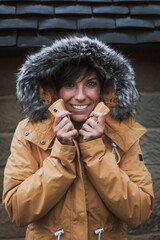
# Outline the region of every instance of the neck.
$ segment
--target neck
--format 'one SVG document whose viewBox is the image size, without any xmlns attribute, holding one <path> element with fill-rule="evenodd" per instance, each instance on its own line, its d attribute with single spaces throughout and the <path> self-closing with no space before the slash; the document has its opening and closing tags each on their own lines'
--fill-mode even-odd
<svg viewBox="0 0 160 240">
<path fill-rule="evenodd" d="M 82 122 L 74 122 L 73 120 L 73 124 L 76 130 L 77 129 L 79 131 L 84 123 Z"/>
</svg>

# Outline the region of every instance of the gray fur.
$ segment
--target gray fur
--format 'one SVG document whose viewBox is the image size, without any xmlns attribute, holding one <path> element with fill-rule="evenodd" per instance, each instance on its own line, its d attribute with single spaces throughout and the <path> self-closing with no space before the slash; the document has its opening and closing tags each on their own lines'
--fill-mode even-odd
<svg viewBox="0 0 160 240">
<path fill-rule="evenodd" d="M 39 79 L 44 79 L 47 81 L 52 75 L 55 70 L 60 67 L 63 63 L 72 59 L 78 59 L 85 56 L 89 58 L 93 64 L 94 67 L 99 69 L 106 77 L 106 81 L 111 80 L 113 81 L 115 92 L 115 97 L 116 107 L 112 111 L 113 116 L 120 120 L 127 118 L 129 114 L 135 113 L 136 104 L 139 97 L 138 91 L 137 91 L 134 78 L 134 72 L 128 60 L 114 50 L 105 45 L 97 39 L 91 39 L 87 37 L 71 37 L 55 41 L 51 46 L 43 48 L 40 51 L 29 56 L 26 61 L 22 66 L 18 74 L 17 85 L 17 95 L 18 99 L 22 105 L 24 113 L 31 121 L 35 121 L 46 119 L 48 115 L 48 110 L 39 93 Z"/>
</svg>

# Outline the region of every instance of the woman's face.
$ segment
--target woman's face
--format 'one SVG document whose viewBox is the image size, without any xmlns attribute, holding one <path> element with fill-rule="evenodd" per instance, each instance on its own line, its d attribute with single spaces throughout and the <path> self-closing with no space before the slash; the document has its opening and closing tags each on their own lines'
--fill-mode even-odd
<svg viewBox="0 0 160 240">
<path fill-rule="evenodd" d="M 72 113 L 71 117 L 74 122 L 84 122 L 88 119 L 89 115 L 93 110 L 100 100 L 100 83 L 98 78 L 95 72 L 92 73 L 92 74 L 82 80 L 82 76 L 81 76 L 74 82 L 68 82 L 64 84 L 61 88 L 59 92 L 59 98 L 63 98 L 65 106 L 67 110 L 72 112 Z"/>
</svg>

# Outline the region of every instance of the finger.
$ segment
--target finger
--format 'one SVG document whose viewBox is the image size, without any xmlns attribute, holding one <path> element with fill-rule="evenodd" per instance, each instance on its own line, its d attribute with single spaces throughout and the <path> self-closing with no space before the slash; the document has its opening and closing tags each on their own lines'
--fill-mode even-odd
<svg viewBox="0 0 160 240">
<path fill-rule="evenodd" d="M 91 111 L 90 117 L 94 117 L 97 118 L 97 121 L 95 121 L 101 125 L 103 125 L 105 123 L 105 119 L 103 114 L 99 112 L 95 111 L 93 111 L 92 113 Z"/>
<path fill-rule="evenodd" d="M 71 113 L 67 111 L 61 111 L 60 113 L 56 114 L 55 118 L 54 123 L 55 126 L 59 124 L 59 123 L 63 118 L 71 115 Z"/>
<path fill-rule="evenodd" d="M 53 128 L 53 130 L 55 134 L 55 135 L 59 136 L 64 133 L 74 129 L 73 123 L 66 117 L 64 118 L 63 118 L 61 122 L 56 126 Z"/>
<path fill-rule="evenodd" d="M 59 133 L 62 134 L 74 129 L 74 127 L 71 121 L 67 122 L 67 123 L 63 125 L 64 126 L 59 128 Z M 60 124 L 59 123 L 59 125 L 60 125 Z"/>
<path fill-rule="evenodd" d="M 91 140 L 96 139 L 102 136 L 103 132 L 103 131 L 101 128 L 100 131 L 98 131 L 88 132 L 82 129 L 80 130 L 79 131 L 80 135 L 82 135 L 83 139 L 83 140 L 87 141 Z"/>
<path fill-rule="evenodd" d="M 80 135 L 84 136 L 82 137 L 86 139 L 89 137 L 89 133 L 82 129 L 79 130 Z"/>
<path fill-rule="evenodd" d="M 65 144 L 70 143 L 72 142 L 72 138 L 73 138 L 77 137 L 78 133 L 76 129 L 74 129 L 70 131 L 62 134 L 61 137 L 58 137 L 57 135 L 57 137 L 60 141 L 61 142 Z"/>
<path fill-rule="evenodd" d="M 89 125 L 91 128 L 96 128 L 97 127 L 97 123 L 95 121 L 91 116 L 84 124 L 83 126 Z"/>
<path fill-rule="evenodd" d="M 83 125 L 81 129 L 88 132 L 91 132 L 93 129 L 91 125 L 89 125 L 89 122 L 84 124 Z M 93 121 L 94 121 L 94 120 L 93 119 Z"/>
<path fill-rule="evenodd" d="M 56 125 L 54 122 L 53 129 L 53 130 L 55 134 L 60 130 L 62 130 L 62 129 L 69 121 L 70 120 L 66 117 L 65 117 Z"/>
<path fill-rule="evenodd" d="M 78 133 L 79 132 L 75 129 L 72 130 L 63 134 L 62 133 L 62 137 L 68 139 L 68 138 L 77 137 Z"/>
<path fill-rule="evenodd" d="M 90 115 L 90 118 L 92 116 L 96 116 L 97 118 L 101 116 L 103 116 L 103 114 L 99 112 L 95 111 L 92 111 Z"/>
<path fill-rule="evenodd" d="M 82 142 L 91 140 L 96 138 L 96 136 L 93 136 L 95 135 L 91 132 L 86 132 L 85 130 L 81 129 L 79 132 L 80 135 L 82 136 L 83 140 Z"/>
<path fill-rule="evenodd" d="M 87 121 L 79 131 L 79 132 L 83 137 L 83 139 L 89 140 L 99 138 L 97 137 L 101 137 L 104 132 L 104 130 L 105 128 L 99 124 L 95 123 L 96 122 L 92 119 L 91 119 Z M 90 126 L 91 124 L 92 126 L 92 127 Z M 93 126 L 94 124 L 94 128 Z"/>
</svg>

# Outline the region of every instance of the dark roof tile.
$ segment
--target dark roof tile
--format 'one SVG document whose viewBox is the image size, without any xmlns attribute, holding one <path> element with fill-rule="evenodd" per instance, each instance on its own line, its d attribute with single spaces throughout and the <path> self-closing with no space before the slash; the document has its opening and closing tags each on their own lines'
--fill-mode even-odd
<svg viewBox="0 0 160 240">
<path fill-rule="evenodd" d="M 125 2 L 129 3 L 131 2 L 134 3 L 132 2 L 138 3 L 136 2 L 140 3 L 140 0 L 112 0 L 113 2 L 118 3 L 127 3 Z M 151 0 L 141 0 L 141 2 L 148 2 Z"/>
<path fill-rule="evenodd" d="M 6 46 L 4 47 L 8 46 L 6 47 L 12 46 L 16 46 L 16 33 L 13 33 L 9 35 L 0 36 L 0 45 L 1 47 Z"/>
<path fill-rule="evenodd" d="M 77 15 L 81 14 L 82 15 L 86 14 L 90 14 L 92 13 L 91 8 L 90 6 L 80 5 L 72 5 L 70 6 L 66 6 L 56 7 L 55 10 L 55 14 L 77 14 Z"/>
<path fill-rule="evenodd" d="M 116 24 L 117 28 L 127 28 L 125 27 L 130 28 L 149 28 L 153 29 L 154 27 L 152 20 L 141 19 L 137 19 L 128 17 L 129 18 L 117 18 L 116 20 Z"/>
<path fill-rule="evenodd" d="M 52 42 L 55 38 L 52 36 L 48 36 L 38 35 L 40 34 L 33 36 L 32 34 L 31 36 L 27 35 L 27 37 L 25 34 L 23 35 L 18 36 L 17 46 L 20 47 L 42 47 L 43 45 L 47 45 L 52 43 Z"/>
<path fill-rule="evenodd" d="M 77 0 L 77 2 L 82 2 L 95 3 L 93 2 L 98 3 L 102 3 L 100 2 L 105 3 L 103 2 L 107 3 L 111 3 L 113 1 L 111 0 Z"/>
<path fill-rule="evenodd" d="M 83 18 L 78 20 L 78 29 L 115 29 L 115 21 L 113 19 L 109 18 L 95 18 L 91 17 L 93 18 Z"/>
<path fill-rule="evenodd" d="M 33 18 L 22 19 L 18 18 L 13 18 L 11 19 L 1 19 L 0 22 L 0 29 L 22 29 L 20 28 L 29 29 L 36 29 L 37 27 L 37 20 Z"/>
<path fill-rule="evenodd" d="M 134 34 L 130 33 L 122 33 L 114 32 L 112 33 L 104 33 L 98 34 L 98 39 L 99 39 L 105 43 L 108 44 L 135 44 L 136 42 L 136 36 Z"/>
<path fill-rule="evenodd" d="M 157 18 L 153 20 L 155 27 L 160 27 L 160 18 Z"/>
<path fill-rule="evenodd" d="M 16 7 L 14 6 L 0 5 L 0 14 L 3 15 L 7 14 L 11 15 L 15 14 L 16 10 Z"/>
<path fill-rule="evenodd" d="M 159 43 L 160 41 L 160 31 L 156 31 L 152 32 L 141 32 L 138 34 L 137 35 L 137 43 Z"/>
<path fill-rule="evenodd" d="M 67 18 L 54 18 L 48 19 L 49 18 L 45 19 L 41 19 L 39 22 L 39 30 L 57 29 L 76 29 L 77 27 L 76 21 L 75 19 Z"/>
<path fill-rule="evenodd" d="M 43 2 L 47 2 L 48 4 L 48 2 L 52 3 L 63 2 L 61 3 L 62 5 L 64 1 L 66 3 L 67 2 L 71 3 L 69 2 L 77 2 L 77 0 L 37 0 Z M 32 1 L 34 0 L 30 0 Z"/>
<path fill-rule="evenodd" d="M 14 46 L 16 37 L 17 34 L 17 39 L 16 46 L 20 47 L 23 46 L 28 46 L 32 47 L 36 46 L 40 46 L 46 42 L 48 43 L 54 36 L 65 36 L 75 32 L 77 35 L 82 33 L 89 34 L 102 38 L 106 43 L 127 44 L 132 43 L 130 44 L 153 42 L 160 43 L 159 32 L 160 34 L 160 0 L 81 0 L 5 0 L 1 0 L 0 7 L 0 27 L 1 31 L 0 36 L 0 43 L 2 43 L 2 39 L 4 39 L 4 45 L 6 40 L 6 44 Z M 10 35 L 11 37 L 10 43 L 9 40 Z M 15 32 L 13 36 L 13 31 Z"/>
<path fill-rule="evenodd" d="M 127 7 L 119 6 L 99 6 L 97 7 L 93 7 L 93 13 L 96 14 L 128 14 L 129 12 L 129 11 Z"/>
<path fill-rule="evenodd" d="M 150 5 L 145 6 L 147 5 L 136 6 L 130 7 L 130 11 L 131 15 L 160 15 L 160 5 L 154 5 L 148 4 Z"/>
<path fill-rule="evenodd" d="M 16 13 L 19 14 L 43 14 L 47 15 L 48 14 L 52 14 L 54 13 L 54 9 L 53 6 L 48 6 L 37 4 L 38 5 L 34 4 L 33 5 L 27 4 L 19 4 L 17 7 Z"/>
</svg>

